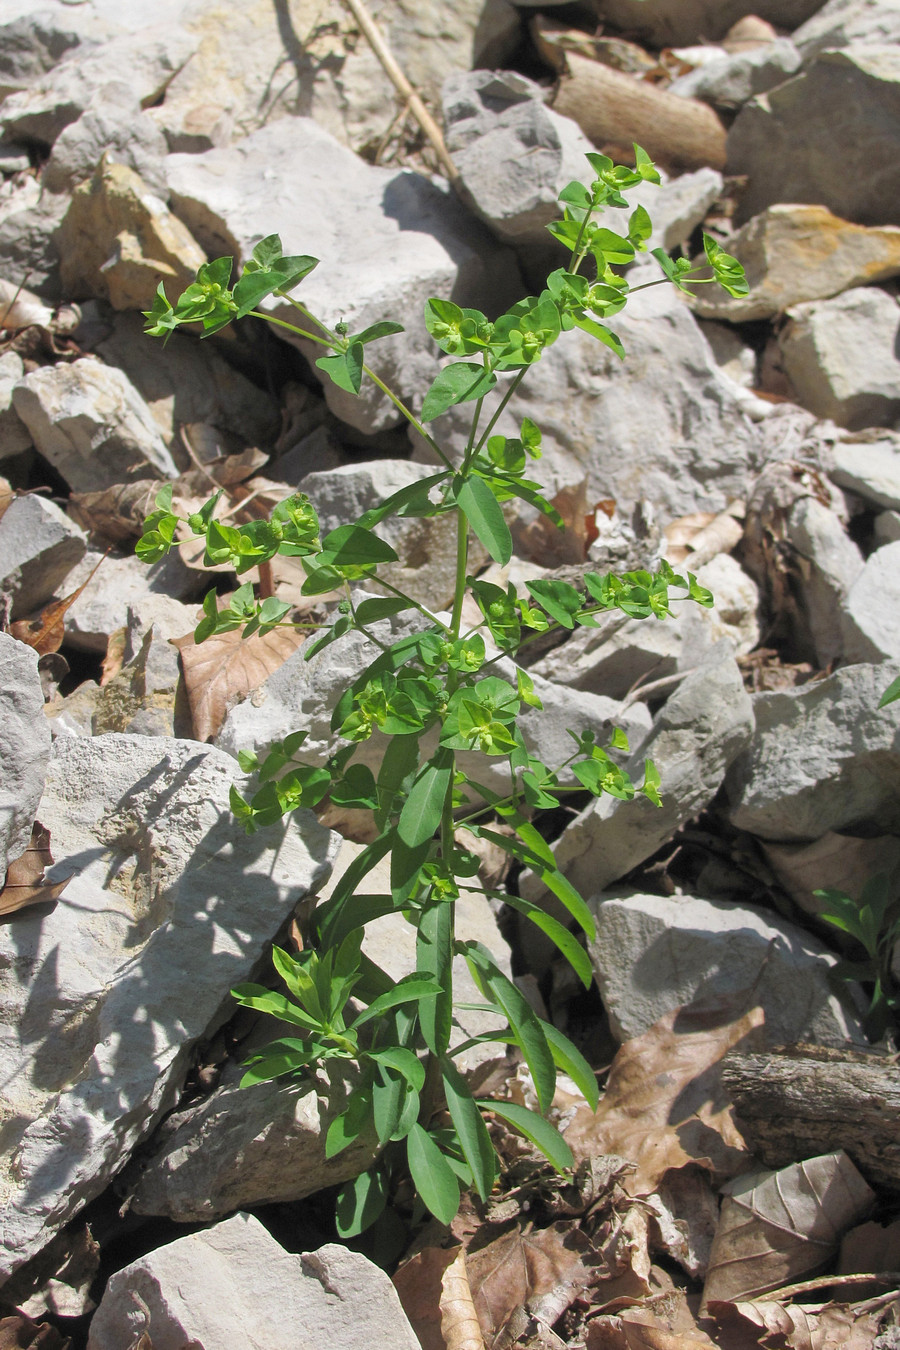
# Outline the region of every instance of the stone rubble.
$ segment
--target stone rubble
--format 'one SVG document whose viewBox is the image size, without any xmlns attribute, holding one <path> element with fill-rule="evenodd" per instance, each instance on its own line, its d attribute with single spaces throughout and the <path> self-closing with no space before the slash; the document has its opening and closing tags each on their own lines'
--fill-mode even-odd
<svg viewBox="0 0 900 1350">
<path fill-rule="evenodd" d="M 27 848 L 43 791 L 50 752 L 49 728 L 43 715 L 43 694 L 37 668 L 37 654 L 5 633 L 0 633 L 0 758 L 4 769 L 0 781 L 0 874 L 5 874 L 8 865 L 22 854 Z"/>
</svg>

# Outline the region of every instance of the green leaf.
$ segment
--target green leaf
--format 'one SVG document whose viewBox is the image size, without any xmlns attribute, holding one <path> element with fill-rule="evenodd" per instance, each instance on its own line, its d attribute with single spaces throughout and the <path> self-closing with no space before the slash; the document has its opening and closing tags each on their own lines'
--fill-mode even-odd
<svg viewBox="0 0 900 1350">
<path fill-rule="evenodd" d="M 452 751 L 440 748 L 426 765 L 412 787 L 400 814 L 397 827 L 398 835 L 409 847 L 414 848 L 430 840 L 440 825 L 453 771 L 454 756 Z"/>
<path fill-rule="evenodd" d="M 387 1200 L 387 1182 L 383 1172 L 370 1170 L 344 1185 L 338 1193 L 335 1203 L 335 1217 L 337 1233 L 342 1238 L 346 1239 L 358 1236 L 375 1222 L 384 1210 Z"/>
<path fill-rule="evenodd" d="M 414 974 L 405 978 L 372 1002 L 351 1024 L 354 1029 L 392 1009 L 403 1004 L 432 998 L 442 992 L 441 986 L 434 981 Z"/>
<path fill-rule="evenodd" d="M 626 354 L 624 346 L 618 336 L 609 329 L 588 317 L 575 315 L 574 322 L 577 327 L 593 336 L 613 351 L 620 359 L 624 359 Z"/>
<path fill-rule="evenodd" d="M 337 567 L 367 565 L 398 561 L 398 556 L 394 549 L 369 529 L 353 524 L 347 524 L 333 530 L 322 540 L 322 549 L 329 563 Z"/>
<path fill-rule="evenodd" d="M 442 1055 L 447 1051 L 452 1027 L 452 994 L 444 991 L 452 988 L 451 973 L 453 933 L 453 910 L 451 904 L 435 903 L 425 907 L 420 916 L 416 944 L 416 960 L 418 972 L 431 977 L 443 990 L 436 998 L 420 1005 L 419 1020 L 423 1038 L 431 1054 Z"/>
<path fill-rule="evenodd" d="M 451 1061 L 445 1058 L 442 1062 L 442 1078 L 447 1106 L 464 1156 L 472 1172 L 474 1186 L 481 1199 L 486 1201 L 492 1190 L 498 1169 L 495 1151 L 485 1123 L 465 1081 Z"/>
<path fill-rule="evenodd" d="M 366 1057 L 397 1071 L 417 1091 L 421 1091 L 425 1081 L 425 1066 L 411 1050 L 401 1046 L 392 1046 L 366 1052 Z"/>
<path fill-rule="evenodd" d="M 510 561 L 513 547 L 511 534 L 498 501 L 488 484 L 480 476 L 474 475 L 462 483 L 457 492 L 457 500 L 476 535 L 494 560 L 502 566 Z"/>
<path fill-rule="evenodd" d="M 394 1136 L 403 1113 L 407 1092 L 407 1085 L 403 1078 L 382 1070 L 381 1075 L 372 1085 L 372 1095 L 373 1117 L 378 1143 L 383 1147 Z"/>
<path fill-rule="evenodd" d="M 432 1214 L 443 1224 L 449 1224 L 455 1216 L 459 1208 L 460 1190 L 456 1174 L 435 1142 L 422 1126 L 415 1123 L 407 1136 L 407 1156 L 411 1177 L 419 1196 Z"/>
<path fill-rule="evenodd" d="M 344 1111 L 332 1120 L 327 1131 L 324 1150 L 326 1159 L 330 1160 L 356 1141 L 363 1132 L 372 1127 L 372 1109 L 371 1088 L 367 1087 L 354 1092 L 351 1096 Z"/>
<path fill-rule="evenodd" d="M 356 618 L 359 624 L 367 625 L 392 616 L 412 607 L 411 602 L 401 597 L 374 597 L 363 601 L 356 608 Z"/>
<path fill-rule="evenodd" d="M 393 321 L 385 320 L 371 325 L 360 333 L 355 335 L 352 341 L 363 345 L 376 340 L 405 331 L 403 325 Z"/>
<path fill-rule="evenodd" d="M 423 423 L 432 420 L 456 404 L 483 397 L 496 383 L 496 376 L 482 366 L 463 362 L 451 364 L 443 369 L 433 382 L 425 397 L 420 416 Z"/>
<path fill-rule="evenodd" d="M 599 1091 L 595 1073 L 585 1058 L 568 1039 L 551 1023 L 542 1021 L 542 1026 L 557 1068 L 568 1075 L 582 1093 L 592 1110 L 596 1111 L 599 1101 Z"/>
<path fill-rule="evenodd" d="M 281 1020 L 312 1030 L 318 1030 L 320 1023 L 286 997 L 268 990 L 263 986 L 247 983 L 234 987 L 231 991 L 233 997 L 243 1006 L 267 1013 Z"/>
<path fill-rule="evenodd" d="M 877 707 L 882 708 L 896 701 L 900 700 L 900 676 L 898 676 L 888 687 L 884 692 Z"/>
<path fill-rule="evenodd" d="M 585 988 L 590 988 L 593 980 L 593 970 L 589 957 L 574 935 L 562 924 L 539 906 L 519 897 L 504 894 L 503 899 L 508 906 L 527 916 L 537 927 L 547 935 L 569 962 L 575 971 Z"/>
<path fill-rule="evenodd" d="M 704 233 L 703 238 L 704 248 L 708 262 L 713 269 L 715 279 L 731 296 L 738 297 L 747 295 L 750 289 L 741 263 L 734 257 L 725 252 L 711 236 Z"/>
<path fill-rule="evenodd" d="M 478 1104 L 482 1109 L 491 1111 L 505 1120 L 537 1147 L 560 1173 L 574 1168 L 574 1159 L 570 1148 L 556 1128 L 541 1116 L 525 1108 L 509 1102 L 499 1102 L 481 1099 Z"/>
<path fill-rule="evenodd" d="M 529 592 L 547 611 L 558 622 L 568 629 L 574 629 L 575 624 L 573 615 L 584 606 L 584 596 L 568 583 L 553 578 L 533 580 L 526 583 Z"/>
<path fill-rule="evenodd" d="M 428 515 L 435 509 L 428 496 L 430 491 L 444 483 L 450 476 L 450 471 L 446 470 L 408 484 L 387 498 L 378 506 L 370 509 L 358 519 L 357 524 L 365 528 L 371 528 L 385 518 L 393 514 L 402 515 L 406 513 L 405 508 L 421 509 Z"/>
<path fill-rule="evenodd" d="M 482 982 L 494 1002 L 502 1009 L 517 1040 L 533 1079 L 539 1103 L 544 1111 L 548 1111 L 552 1103 L 556 1079 L 556 1069 L 540 1021 L 520 990 L 498 969 L 487 949 L 475 942 L 464 944 L 466 958 L 474 974 L 480 974 Z"/>
<path fill-rule="evenodd" d="M 319 358 L 315 362 L 316 366 L 325 372 L 338 387 L 352 394 L 358 394 L 361 386 L 363 359 L 363 346 L 358 342 L 351 345 L 347 351 Z"/>
</svg>

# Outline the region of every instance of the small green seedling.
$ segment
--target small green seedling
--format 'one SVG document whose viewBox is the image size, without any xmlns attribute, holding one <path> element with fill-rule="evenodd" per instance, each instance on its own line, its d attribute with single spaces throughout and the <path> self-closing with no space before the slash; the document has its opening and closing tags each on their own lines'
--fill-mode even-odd
<svg viewBox="0 0 900 1350">
<path fill-rule="evenodd" d="M 532 366 L 566 333 L 577 327 L 622 357 L 622 341 L 606 322 L 624 308 L 632 291 L 624 269 L 647 247 L 652 225 L 644 207 L 632 210 L 620 232 L 594 220 L 600 209 L 626 210 L 629 190 L 660 178 L 646 154 L 636 146 L 634 170 L 591 152 L 592 181 L 570 183 L 561 194 L 563 217 L 548 228 L 570 251 L 568 264 L 550 273 L 540 294 L 525 297 L 496 319 L 436 296 L 424 306 L 428 333 L 449 361 L 438 371 L 416 415 L 367 364 L 369 348 L 403 329 L 391 320 L 354 332 L 327 326 L 290 293 L 317 264 L 307 256 L 285 257 L 275 234 L 259 242 L 232 289 L 230 257 L 206 264 L 173 307 L 160 284 L 146 331 L 164 338 L 181 325 L 199 325 L 206 337 L 245 315 L 272 322 L 324 350 L 316 365 L 337 387 L 354 394 L 370 378 L 429 444 L 441 468 L 322 538 L 311 501 L 296 493 L 275 507 L 270 518 L 234 526 L 216 517 L 219 493 L 185 521 L 174 514 L 171 487 L 161 492 L 136 551 L 149 563 L 163 557 L 185 533 L 204 540 L 207 565 L 229 564 L 240 575 L 281 553 L 302 560 L 305 595 L 344 594 L 328 627 L 305 646 L 308 658 L 354 631 L 370 640 L 373 660 L 336 701 L 331 727 L 345 743 L 324 763 L 302 763 L 303 730 L 273 745 L 265 757 L 240 756 L 257 785 L 247 796 L 233 788 L 232 809 L 248 832 L 323 801 L 370 812 L 375 835 L 309 919 L 306 948 L 296 957 L 276 947 L 273 964 L 288 993 L 246 983 L 233 991 L 240 1004 L 271 1014 L 290 1031 L 251 1058 L 243 1083 L 303 1075 L 335 1058 L 355 1065 L 358 1085 L 326 1134 L 328 1158 L 364 1136 L 377 1144 L 378 1162 L 337 1197 L 338 1230 L 350 1237 L 377 1220 L 394 1179 L 405 1169 L 424 1208 L 447 1224 L 467 1187 L 486 1200 L 498 1176 L 498 1160 L 484 1116 L 500 1117 L 563 1170 L 572 1166 L 571 1150 L 549 1120 L 558 1069 L 566 1072 L 593 1106 L 599 1100 L 595 1077 L 583 1056 L 552 1024 L 539 1017 L 485 946 L 456 936 L 456 901 L 464 892 L 505 901 L 548 935 L 588 987 L 592 968 L 579 935 L 593 936 L 592 912 L 564 875 L 536 820 L 576 793 L 630 799 L 638 792 L 659 806 L 659 775 L 648 760 L 641 783 L 633 783 L 618 760 L 629 748 L 621 730 L 600 747 L 590 733 L 571 731 L 572 750 L 560 763 L 546 764 L 533 754 L 518 723 L 521 710 L 542 708 L 532 680 L 521 666 L 513 679 L 497 673 L 497 664 L 549 630 L 593 627 L 609 612 L 662 621 L 679 600 L 712 605 L 711 593 L 667 565 L 618 575 L 587 572 L 578 586 L 554 578 L 501 586 L 469 573 L 469 547 L 473 534 L 501 567 L 511 560 L 513 543 L 503 505 L 519 498 L 562 528 L 562 520 L 529 470 L 541 454 L 542 431 L 526 417 L 513 437 L 496 433 L 497 420 Z M 437 615 L 377 573 L 398 556 L 377 530 L 389 516 L 434 518 L 443 514 L 455 521 L 457 544 L 452 612 Z M 531 1072 L 539 1110 L 475 1096 L 457 1065 L 460 1054 L 482 1040 L 514 1046 Z M 288 602 L 258 598 L 248 580 L 224 603 L 210 590 L 194 639 L 241 628 L 244 635 L 293 625 Z M 571 918 L 567 924 L 526 899 L 481 885 L 476 854 L 467 842 L 489 841 L 538 877 Z M 363 944 L 365 925 L 387 914 L 402 916 L 415 930 L 416 970 L 396 983 L 368 957 Z M 463 957 L 484 1002 L 477 1006 L 501 1016 L 505 1030 L 458 1043 L 454 1038 L 453 958 Z M 655 251 L 664 275 L 655 284 L 719 281 L 732 295 L 748 290 L 740 266 L 707 237 L 708 270 Z M 470 433 L 461 454 L 453 457 L 427 429 L 450 407 L 471 404 Z M 460 752 L 474 752 L 507 768 L 507 787 L 499 792 L 459 766 Z M 377 773 L 353 757 L 376 730 L 388 739 Z M 272 294 L 294 306 L 297 324 L 270 317 L 257 307 Z M 401 613 L 411 621 L 403 637 L 385 641 L 371 626 Z M 375 866 L 389 859 L 389 887 L 374 892 L 366 886 Z M 354 584 L 376 580 L 380 593 L 361 598 Z M 462 621 L 467 594 L 480 617 L 474 624 Z"/>
<path fill-rule="evenodd" d="M 893 898 L 889 878 L 884 874 L 878 874 L 866 880 L 858 900 L 839 890 L 819 889 L 813 893 L 825 902 L 818 916 L 855 940 L 865 952 L 865 960 L 839 961 L 834 971 L 838 978 L 872 985 L 871 1003 L 866 1018 L 866 1034 L 874 1041 L 880 1040 L 890 1029 L 900 1005 L 900 988 L 892 969 L 895 945 L 900 941 L 900 900 Z"/>
</svg>

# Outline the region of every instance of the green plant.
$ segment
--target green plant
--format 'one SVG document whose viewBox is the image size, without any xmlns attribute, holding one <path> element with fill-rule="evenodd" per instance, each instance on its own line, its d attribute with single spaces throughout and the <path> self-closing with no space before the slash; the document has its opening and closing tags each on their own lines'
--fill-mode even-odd
<svg viewBox="0 0 900 1350">
<path fill-rule="evenodd" d="M 865 952 L 865 960 L 839 961 L 833 970 L 837 978 L 872 985 L 870 1006 L 866 1018 L 866 1034 L 874 1041 L 880 1040 L 890 1028 L 900 1005 L 900 988 L 892 970 L 894 949 L 900 938 L 900 900 L 893 899 L 889 879 L 885 874 L 878 874 L 865 881 L 858 901 L 843 891 L 832 889 L 818 889 L 813 894 L 825 902 L 819 911 L 819 917 L 851 937 Z"/>
<path fill-rule="evenodd" d="M 338 1230 L 349 1237 L 373 1222 L 385 1204 L 390 1170 L 406 1164 L 422 1204 L 445 1223 L 456 1213 L 461 1188 L 473 1186 L 484 1200 L 494 1185 L 499 1163 L 482 1113 L 493 1112 L 531 1140 L 560 1170 L 572 1165 L 569 1147 L 547 1120 L 558 1068 L 569 1074 L 590 1102 L 597 1104 L 596 1079 L 584 1058 L 554 1026 L 540 1019 L 484 946 L 455 936 L 455 901 L 463 891 L 495 896 L 478 882 L 478 860 L 465 838 L 489 840 L 540 877 L 585 935 L 594 933 L 589 907 L 561 872 L 533 817 L 574 793 L 632 798 L 637 791 L 658 805 L 658 775 L 650 762 L 635 786 L 615 758 L 629 747 L 620 730 L 602 747 L 588 733 L 571 731 L 572 751 L 562 764 L 545 765 L 530 752 L 517 721 L 522 706 L 542 707 L 529 675 L 518 667 L 514 682 L 494 672 L 495 664 L 549 629 L 597 625 L 598 616 L 617 609 L 630 617 L 664 619 L 676 597 L 711 606 L 711 594 L 664 563 L 653 573 L 585 574 L 580 588 L 558 579 L 535 580 L 523 594 L 468 574 L 471 532 L 499 565 L 508 564 L 514 547 L 502 504 L 518 498 L 563 525 L 526 466 L 541 455 L 541 430 L 526 417 L 514 438 L 494 433 L 498 418 L 533 363 L 565 332 L 577 326 L 622 356 L 622 343 L 604 321 L 623 309 L 633 288 L 617 269 L 645 250 L 652 224 L 644 207 L 631 212 L 624 235 L 594 222 L 598 209 L 625 209 L 628 189 L 659 178 L 647 155 L 636 146 L 634 171 L 598 153 L 586 156 L 595 175 L 589 186 L 574 181 L 562 192 L 563 216 L 549 231 L 571 250 L 568 266 L 552 272 L 541 295 L 524 298 L 496 319 L 437 297 L 427 301 L 424 320 L 438 348 L 451 359 L 434 378 L 417 417 L 366 363 L 367 347 L 403 329 L 390 320 L 356 333 L 326 327 L 289 293 L 317 263 L 306 256 L 284 257 L 278 236 L 262 239 L 231 290 L 232 259 L 207 263 L 173 307 L 160 286 L 147 331 L 164 337 L 182 324 L 199 324 L 205 336 L 246 315 L 268 320 L 326 351 L 315 364 L 342 389 L 355 394 L 371 378 L 430 445 L 442 468 L 320 539 L 316 513 L 304 495 L 290 496 L 265 519 L 234 527 L 215 517 L 219 493 L 185 522 L 174 514 L 170 486 L 161 493 L 137 550 L 148 563 L 163 556 L 185 528 L 205 540 L 207 564 L 229 563 L 239 575 L 279 553 L 302 558 L 308 596 L 343 591 L 333 623 L 306 646 L 309 657 L 355 630 L 372 641 L 374 659 L 337 701 L 331 726 L 347 743 L 322 766 L 301 763 L 302 730 L 273 746 L 262 760 L 244 753 L 241 766 L 258 777 L 253 794 L 232 793 L 232 809 L 249 832 L 323 800 L 371 811 L 377 834 L 309 919 L 308 945 L 297 957 L 276 948 L 273 962 L 289 993 L 247 984 L 233 991 L 240 1004 L 271 1014 L 293 1029 L 250 1060 L 244 1084 L 300 1073 L 329 1060 L 348 1060 L 358 1067 L 358 1085 L 326 1136 L 329 1157 L 365 1133 L 377 1137 L 381 1160 L 339 1195 Z M 463 955 L 488 1009 L 502 1014 L 507 1030 L 487 1038 L 517 1046 L 531 1073 L 540 1111 L 473 1096 L 455 1061 L 464 1045 L 451 1046 L 453 956 Z M 457 556 L 452 613 L 437 615 L 387 581 L 364 599 L 350 588 L 398 557 L 376 529 L 389 515 L 433 517 L 447 513 L 457 520 Z M 241 626 L 245 635 L 289 624 L 289 605 L 271 596 L 259 601 L 248 581 L 221 607 L 214 591 L 207 594 L 195 641 Z M 361 950 L 366 923 L 398 910 L 416 928 L 416 972 L 395 984 Z M 706 237 L 709 277 L 656 249 L 664 277 L 644 285 L 717 280 L 735 295 L 747 290 L 740 266 Z M 499 897 L 544 930 L 588 987 L 592 971 L 586 952 L 570 928 L 528 900 L 503 893 Z M 464 402 L 474 405 L 467 442 L 457 463 L 426 428 L 447 409 Z M 508 762 L 508 790 L 501 794 L 461 769 L 457 755 L 465 751 Z M 378 773 L 353 760 L 359 745 L 377 729 L 389 739 Z M 416 622 L 403 637 L 386 643 L 371 628 L 377 621 L 408 611 Z M 272 293 L 295 307 L 297 324 L 269 317 L 256 307 Z M 383 858 L 390 857 L 390 892 L 368 893 L 364 880 Z M 473 628 L 461 622 L 467 591 L 482 617 Z M 489 417 L 484 402 L 495 390 L 500 395 Z"/>
</svg>

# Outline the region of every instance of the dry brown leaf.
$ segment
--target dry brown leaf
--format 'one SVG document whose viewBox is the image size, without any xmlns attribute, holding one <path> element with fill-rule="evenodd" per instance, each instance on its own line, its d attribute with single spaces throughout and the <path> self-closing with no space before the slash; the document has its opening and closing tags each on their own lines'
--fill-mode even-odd
<svg viewBox="0 0 900 1350">
<path fill-rule="evenodd" d="M 88 586 L 107 555 L 104 554 L 78 589 L 62 599 L 52 601 L 35 616 L 15 621 L 9 628 L 10 635 L 33 648 L 41 655 L 58 651 L 65 638 L 65 616 L 68 610 Z"/>
<path fill-rule="evenodd" d="M 65 1338 L 53 1327 L 45 1323 L 37 1323 L 21 1314 L 0 1319 L 0 1350 L 68 1350 L 72 1343 L 70 1338 Z"/>
<path fill-rule="evenodd" d="M 144 533 L 144 518 L 153 511 L 156 496 L 164 485 L 162 481 L 142 479 L 137 481 L 115 484 L 101 491 L 72 493 L 69 500 L 69 513 L 80 527 L 114 544 L 124 543 L 137 539 Z"/>
<path fill-rule="evenodd" d="M 556 1320 L 571 1303 L 596 1277 L 602 1259 L 584 1233 L 564 1222 L 545 1229 L 524 1234 L 517 1229 L 503 1235 L 476 1252 L 469 1251 L 466 1263 L 468 1277 L 485 1343 L 492 1350 L 506 1325 L 517 1310 L 524 1308 L 545 1323 Z"/>
<path fill-rule="evenodd" d="M 785 1305 L 772 1301 L 742 1301 L 735 1303 L 717 1302 L 711 1309 L 722 1332 L 721 1344 L 729 1350 L 749 1350 L 760 1345 L 796 1350 L 871 1350 L 878 1331 L 878 1316 L 845 1304 L 809 1305 Z"/>
<path fill-rule="evenodd" d="M 595 1154 L 616 1153 L 637 1166 L 622 1183 L 633 1196 L 653 1194 L 667 1170 L 699 1162 L 718 1182 L 733 1176 L 748 1165 L 749 1154 L 733 1119 L 732 1109 L 720 1081 L 720 1059 L 735 1046 L 752 1049 L 765 1016 L 759 1007 L 739 1014 L 737 1000 L 720 999 L 675 1010 L 661 1019 L 647 1033 L 623 1044 L 614 1059 L 607 1087 L 596 1114 L 586 1106 L 577 1112 L 564 1135 L 578 1161 Z"/>
<path fill-rule="evenodd" d="M 16 495 L 6 477 L 0 476 L 0 520 Z"/>
<path fill-rule="evenodd" d="M 651 1294 L 650 1216 L 643 1204 L 632 1204 L 622 1214 L 615 1213 L 609 1230 L 599 1246 L 604 1268 L 602 1278 L 592 1292 L 592 1301 L 595 1306 L 610 1312 L 633 1306 Z"/>
<path fill-rule="evenodd" d="M 885 1226 L 875 1222 L 866 1223 L 849 1230 L 842 1239 L 836 1272 L 843 1274 L 900 1271 L 900 1218 Z M 856 1297 L 863 1297 L 863 1291 L 858 1289 Z"/>
<path fill-rule="evenodd" d="M 716 1350 L 716 1343 L 687 1314 L 690 1325 L 677 1325 L 674 1318 L 662 1316 L 651 1309 L 634 1308 L 620 1314 L 620 1320 L 626 1339 L 628 1350 Z"/>
<path fill-rule="evenodd" d="M 57 883 L 47 883 L 43 881 L 45 868 L 54 861 L 50 849 L 50 832 L 35 820 L 29 845 L 20 857 L 9 864 L 4 885 L 0 891 L 0 916 L 13 914 L 27 907 L 57 899 L 68 883 L 69 878 Z"/>
<path fill-rule="evenodd" d="M 102 663 L 100 683 L 101 688 L 106 686 L 121 670 L 123 666 L 128 637 L 127 627 L 121 627 L 110 634 L 107 641 L 107 649 Z"/>
<path fill-rule="evenodd" d="M 30 326 L 46 327 L 52 322 L 53 312 L 38 296 L 15 283 L 0 279 L 0 330 L 17 331 Z"/>
<path fill-rule="evenodd" d="M 846 1154 L 841 1150 L 775 1171 L 760 1171 L 740 1178 L 723 1188 L 724 1196 L 704 1291 L 704 1304 L 751 1297 L 778 1289 L 818 1269 L 837 1252 L 840 1235 L 867 1213 L 876 1197 Z"/>
<path fill-rule="evenodd" d="M 441 1315 L 441 1334 L 447 1350 L 485 1350 L 485 1343 L 482 1335 L 468 1274 L 465 1250 L 460 1248 L 452 1262 L 448 1265 L 441 1279 L 440 1311 Z"/>
<path fill-rule="evenodd" d="M 209 740 L 219 732 L 230 708 L 255 690 L 297 650 L 308 634 L 302 630 L 284 628 L 243 638 L 239 630 L 213 635 L 197 646 L 192 633 L 172 642 L 180 650 L 185 685 L 193 722 L 194 737 L 199 741 Z"/>
<path fill-rule="evenodd" d="M 428 1247 L 417 1253 L 397 1269 L 393 1277 L 393 1282 L 407 1318 L 417 1337 L 423 1350 L 446 1350 L 446 1343 L 441 1331 L 441 1319 L 442 1279 L 447 1268 L 463 1249 Z"/>
</svg>

